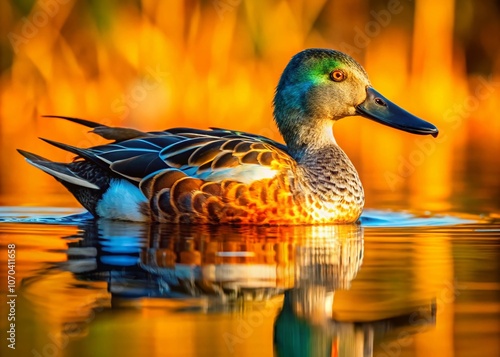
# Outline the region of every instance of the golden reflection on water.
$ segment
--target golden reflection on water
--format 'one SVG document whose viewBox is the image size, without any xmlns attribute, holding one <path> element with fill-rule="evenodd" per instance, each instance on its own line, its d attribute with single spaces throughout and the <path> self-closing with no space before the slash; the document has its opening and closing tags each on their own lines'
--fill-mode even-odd
<svg viewBox="0 0 500 357">
<path fill-rule="evenodd" d="M 495 284 L 468 285 L 474 278 L 462 276 L 473 267 L 463 267 L 462 246 L 452 241 L 446 230 L 364 228 L 358 225 L 310 227 L 200 227 L 131 224 L 122 222 L 98 222 L 81 225 L 77 228 L 33 225 L 31 229 L 19 232 L 14 225 L 2 225 L 0 235 L 2 246 L 14 240 L 18 242 L 19 260 L 19 327 L 20 350 L 29 353 L 33 349 L 44 355 L 165 355 L 207 356 L 258 355 L 301 356 L 353 356 L 430 355 L 453 356 L 464 326 L 473 331 L 489 319 L 481 334 L 482 345 L 475 347 L 486 357 L 495 349 L 493 316 L 499 307 L 496 299 L 485 301 L 474 295 L 477 288 L 492 294 L 499 289 Z M 493 281 L 489 271 L 484 274 L 485 281 Z M 484 256 L 486 263 L 495 260 L 493 256 Z M 473 346 L 463 342 L 464 350 Z"/>
</svg>

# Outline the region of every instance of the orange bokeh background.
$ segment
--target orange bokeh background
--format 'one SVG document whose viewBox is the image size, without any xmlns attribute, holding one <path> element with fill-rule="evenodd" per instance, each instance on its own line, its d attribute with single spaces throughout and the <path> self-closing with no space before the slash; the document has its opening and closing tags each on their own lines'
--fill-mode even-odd
<svg viewBox="0 0 500 357">
<path fill-rule="evenodd" d="M 272 118 L 272 97 L 281 72 L 292 55 L 307 47 L 326 47 L 348 52 L 365 67 L 375 88 L 403 107 L 440 127 L 440 136 L 436 139 L 411 135 L 356 117 L 341 121 L 334 127 L 337 140 L 357 167 L 366 191 L 367 207 L 440 211 L 494 212 L 500 209 L 500 122 L 498 118 L 500 103 L 499 8 L 495 1 L 424 0 L 284 1 L 254 1 L 226 0 L 173 2 L 156 0 L 110 1 L 37 0 L 0 2 L 1 59 L 0 78 L 0 205 L 76 205 L 75 201 L 49 176 L 29 166 L 14 150 L 20 148 L 61 161 L 70 160 L 71 156 L 37 140 L 38 135 L 84 147 L 103 142 L 86 129 L 61 120 L 42 118 L 45 113 L 81 117 L 111 125 L 129 126 L 145 130 L 158 130 L 176 126 L 221 127 L 248 131 L 281 140 Z"/>
</svg>

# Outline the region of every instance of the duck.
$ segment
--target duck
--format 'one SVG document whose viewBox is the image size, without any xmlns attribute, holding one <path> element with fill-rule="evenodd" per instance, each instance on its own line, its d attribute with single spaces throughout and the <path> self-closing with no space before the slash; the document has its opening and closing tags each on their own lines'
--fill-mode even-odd
<svg viewBox="0 0 500 357">
<path fill-rule="evenodd" d="M 18 150 L 30 164 L 52 176 L 69 190 L 81 205 L 97 219 L 188 224 L 288 225 L 311 224 L 347 224 L 357 222 L 364 208 L 364 192 L 357 170 L 333 137 L 333 124 L 340 119 L 358 115 L 403 131 L 419 135 L 439 135 L 436 126 L 415 116 L 393 103 L 373 88 L 364 68 L 349 55 L 333 49 L 310 48 L 295 54 L 286 66 L 278 82 L 273 101 L 273 117 L 285 144 L 266 137 L 245 132 L 220 128 L 199 129 L 178 127 L 160 131 L 146 132 L 130 128 L 114 127 L 83 119 L 64 116 L 48 116 L 67 120 L 91 128 L 91 132 L 112 142 L 84 149 L 48 139 L 41 140 L 76 155 L 72 162 L 55 162 L 27 151 Z"/>
</svg>

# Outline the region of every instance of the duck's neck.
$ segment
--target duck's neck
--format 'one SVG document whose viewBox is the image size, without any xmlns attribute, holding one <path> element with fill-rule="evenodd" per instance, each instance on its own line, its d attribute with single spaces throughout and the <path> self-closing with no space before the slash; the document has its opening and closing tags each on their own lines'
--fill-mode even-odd
<svg viewBox="0 0 500 357">
<path fill-rule="evenodd" d="M 298 161 L 309 152 L 317 151 L 325 148 L 338 147 L 333 134 L 332 121 L 331 119 L 312 118 L 304 116 L 299 112 L 293 112 L 288 115 L 287 120 L 282 120 L 276 119 L 280 131 L 287 145 L 291 156 Z"/>
</svg>

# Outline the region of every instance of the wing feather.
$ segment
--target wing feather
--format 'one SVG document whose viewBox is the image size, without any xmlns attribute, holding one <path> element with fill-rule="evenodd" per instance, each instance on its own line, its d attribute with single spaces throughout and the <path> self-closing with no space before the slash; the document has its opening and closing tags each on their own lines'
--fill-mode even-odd
<svg viewBox="0 0 500 357">
<path fill-rule="evenodd" d="M 213 171 L 214 170 L 225 168 L 229 168 L 238 166 L 240 164 L 240 160 L 236 157 L 230 152 L 224 152 L 215 157 L 214 159 L 211 163 L 210 167 Z"/>
<path fill-rule="evenodd" d="M 195 151 L 193 153 L 189 158 L 187 162 L 188 166 L 200 166 L 208 162 L 211 162 L 217 156 L 221 153 L 221 147 L 224 143 L 224 140 L 217 140 L 200 147 Z"/>
<path fill-rule="evenodd" d="M 165 147 L 161 150 L 159 154 L 161 158 L 167 162 L 177 155 L 186 151 L 194 149 L 195 150 L 216 140 L 215 138 L 207 137 L 198 137 L 191 139 L 185 139 Z"/>
<path fill-rule="evenodd" d="M 160 159 L 157 152 L 151 152 L 151 153 L 140 155 L 117 161 L 111 163 L 110 168 L 111 170 L 120 175 L 128 178 L 139 183 L 144 177 L 153 172 L 169 168 L 164 161 Z"/>
<path fill-rule="evenodd" d="M 248 151 L 245 155 L 241 157 L 240 161 L 244 164 L 250 164 L 259 165 L 258 157 L 260 153 L 257 151 Z"/>
<path fill-rule="evenodd" d="M 222 145 L 221 149 L 229 151 L 233 151 L 237 145 L 243 142 L 243 140 L 241 139 L 229 139 Z"/>
<path fill-rule="evenodd" d="M 212 128 L 207 130 L 186 128 L 173 128 L 163 131 L 143 132 L 135 129 L 111 127 L 79 118 L 61 117 L 62 118 L 92 128 L 93 132 L 115 142 L 88 148 L 79 148 L 49 140 L 44 140 L 60 148 L 73 153 L 80 159 L 89 160 L 106 169 L 136 184 L 143 181 L 155 172 L 160 172 L 170 169 L 176 169 L 188 177 L 217 182 L 227 179 L 246 183 L 263 178 L 273 178 L 278 171 L 293 164 L 293 159 L 288 155 L 286 146 L 268 138 L 249 133 L 219 128 Z"/>
</svg>

